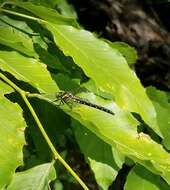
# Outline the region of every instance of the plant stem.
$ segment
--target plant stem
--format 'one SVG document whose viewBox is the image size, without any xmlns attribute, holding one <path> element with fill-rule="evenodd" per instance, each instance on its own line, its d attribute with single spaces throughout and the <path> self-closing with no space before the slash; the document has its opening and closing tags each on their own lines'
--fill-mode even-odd
<svg viewBox="0 0 170 190">
<path fill-rule="evenodd" d="M 19 93 L 25 102 L 29 109 L 40 130 L 43 136 L 51 150 L 54 156 L 55 160 L 58 159 L 68 171 L 79 183 L 83 188 L 85 190 L 89 190 L 87 186 L 85 184 L 79 177 L 72 169 L 63 159 L 57 151 L 52 143 L 50 139 L 46 133 L 40 121 L 33 108 L 28 100 L 26 96 L 27 96 L 27 92 L 24 91 L 17 86 L 4 75 L 1 72 L 0 74 L 0 78 L 1 78 L 13 88 Z"/>
</svg>

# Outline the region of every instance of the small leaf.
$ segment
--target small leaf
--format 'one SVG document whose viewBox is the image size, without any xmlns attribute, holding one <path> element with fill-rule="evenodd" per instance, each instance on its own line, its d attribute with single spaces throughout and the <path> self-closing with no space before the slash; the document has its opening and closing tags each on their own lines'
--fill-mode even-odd
<svg viewBox="0 0 170 190">
<path fill-rule="evenodd" d="M 117 175 L 119 170 L 123 163 L 123 160 L 121 160 L 121 165 L 120 162 L 120 158 L 116 157 L 117 161 L 119 164 L 119 166 L 117 165 L 115 159 L 114 161 L 114 156 L 112 152 L 111 146 L 107 144 L 96 136 L 96 135 L 91 132 L 87 129 L 82 127 L 79 123 L 74 121 L 72 124 L 76 139 L 79 145 L 81 150 L 85 157 L 89 162 L 89 164 L 94 173 L 96 180 L 98 184 L 103 190 L 107 190 L 108 188 L 115 179 Z"/>
<path fill-rule="evenodd" d="M 56 173 L 52 163 L 46 163 L 32 168 L 22 172 L 18 172 L 15 174 L 13 179 L 11 183 L 8 187 L 7 190 L 22 190 L 26 189 L 31 190 L 48 190 L 49 188 L 49 183 L 56 178 Z"/>
<path fill-rule="evenodd" d="M 22 116 L 22 111 L 20 107 L 18 105 L 11 102 L 7 99 L 1 95 L 0 98 L 0 135 L 0 148 L 1 146 L 0 153 L 0 189 L 6 186 L 10 181 L 14 173 L 16 168 L 22 164 L 23 158 L 22 150 L 25 143 L 24 134 L 24 130 L 26 126 L 25 122 Z M 13 91 L 14 90 L 9 88 L 6 84 L 1 81 L 0 82 L 0 89 L 4 88 L 3 89 L 3 92 L 1 89 L 1 93 L 5 94 Z"/>
<path fill-rule="evenodd" d="M 138 165 L 134 167 L 128 175 L 127 180 L 125 185 L 124 190 L 168 190 L 170 188 L 159 176 L 155 175 L 144 168 L 144 167 Z"/>
<path fill-rule="evenodd" d="M 104 163 L 94 160 L 93 160 L 89 158 L 89 160 L 90 166 L 94 173 L 96 181 L 100 187 L 104 190 L 108 190 L 109 187 L 115 179 L 118 173 L 119 172 L 112 167 Z"/>
<path fill-rule="evenodd" d="M 6 71 L 10 73 L 18 79 L 23 81 L 28 82 L 35 87 L 41 92 L 54 92 L 58 91 L 58 88 L 56 84 L 52 79 L 45 65 L 36 60 L 37 59 L 29 58 L 25 57 L 16 52 L 12 52 L 0 51 L 0 69 L 4 71 Z"/>
</svg>

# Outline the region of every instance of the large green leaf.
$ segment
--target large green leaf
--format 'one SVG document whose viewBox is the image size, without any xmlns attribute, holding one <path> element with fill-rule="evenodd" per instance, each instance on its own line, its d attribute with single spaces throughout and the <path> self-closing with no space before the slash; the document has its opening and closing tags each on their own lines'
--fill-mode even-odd
<svg viewBox="0 0 170 190">
<path fill-rule="evenodd" d="M 164 182 L 159 176 L 153 174 L 144 168 L 144 167 L 138 165 L 134 167 L 128 175 L 124 189 L 125 190 L 168 190 L 170 187 L 166 184 Z"/>
<path fill-rule="evenodd" d="M 12 52 L 0 51 L 0 69 L 4 71 L 6 71 L 10 73 L 18 79 L 23 81 L 28 82 L 35 87 L 41 92 L 54 92 L 58 91 L 58 88 L 56 84 L 52 79 L 48 71 L 47 70 L 46 65 L 43 64 L 35 59 L 25 57 L 16 52 Z"/>
<path fill-rule="evenodd" d="M 157 120 L 160 127 L 161 132 L 163 135 L 163 143 L 168 150 L 170 150 L 170 104 L 167 96 L 165 92 L 158 90 L 157 89 L 153 87 L 148 87 L 147 90 L 148 95 L 152 101 L 157 113 Z"/>
<path fill-rule="evenodd" d="M 47 164 L 43 164 L 30 169 L 23 172 L 18 172 L 15 174 L 13 179 L 11 183 L 8 187 L 7 190 L 48 190 L 49 188 L 49 183 L 56 178 L 56 175 L 55 170 L 52 163 L 45 163 Z"/>
<path fill-rule="evenodd" d="M 157 125 L 156 117 L 156 113 L 151 101 L 150 101 L 145 92 L 145 91 L 136 75 L 128 66 L 124 57 L 115 49 L 111 48 L 108 44 L 101 40 L 97 39 L 94 35 L 87 31 L 83 30 L 77 29 L 71 26 L 56 25 L 51 23 L 46 24 L 48 29 L 52 32 L 55 41 L 58 46 L 62 49 L 65 54 L 70 56 L 74 59 L 75 63 L 81 67 L 87 76 L 93 79 L 99 87 L 111 93 L 115 96 L 117 103 L 123 108 L 140 114 L 145 122 L 151 126 L 160 136 L 161 134 Z"/>
<path fill-rule="evenodd" d="M 115 179 L 117 175 L 119 170 L 121 167 L 123 163 L 123 159 L 118 158 L 117 156 L 115 161 L 113 157 L 114 156 L 112 150 L 111 146 L 106 143 L 100 139 L 93 133 L 79 124 L 79 123 L 74 121 L 73 124 L 72 124 L 76 139 L 79 145 L 82 152 L 85 156 L 85 157 L 89 162 L 90 166 L 92 169 L 94 173 L 97 183 L 101 186 L 103 190 L 107 190 L 108 188 Z M 113 152 L 116 153 L 116 151 Z"/>
<path fill-rule="evenodd" d="M 32 4 L 31 2 L 24 2 L 16 0 L 11 0 L 13 1 L 7 1 L 6 4 L 13 4 L 17 6 L 27 10 L 31 12 L 41 18 L 47 21 L 52 22 L 58 24 L 65 24 L 77 26 L 77 24 L 74 18 L 72 17 L 64 16 L 60 14 L 55 10 L 50 8 L 39 5 Z"/>
<path fill-rule="evenodd" d="M 1 90 L 0 99 L 0 151 L 0 189 L 6 186 L 10 181 L 14 173 L 16 168 L 22 164 L 22 150 L 25 143 L 24 136 L 24 130 L 26 126 L 25 122 L 22 116 L 22 111 L 20 107 L 16 104 L 11 102 L 2 95 L 14 91 L 11 88 L 1 81 L 0 82 L 0 89 L 4 90 Z"/>
<path fill-rule="evenodd" d="M 88 106 L 82 105 L 74 105 L 71 111 L 68 105 L 63 105 L 63 109 L 75 119 L 85 126 L 103 140 L 120 151 L 120 152 L 134 160 L 134 161 L 142 164 L 150 170 L 161 176 L 170 184 L 170 154 L 159 144 L 154 141 L 147 135 L 143 133 L 138 134 L 136 126 L 139 124 L 128 112 L 123 111 L 119 108 L 114 103 L 105 101 L 100 99 L 96 99 L 92 94 L 84 94 L 78 94 L 82 97 L 88 99 L 92 102 L 97 104 L 102 105 L 113 111 L 116 115 L 112 115 Z"/>
<path fill-rule="evenodd" d="M 150 170 L 161 176 L 170 184 L 170 154 L 164 150 L 162 146 L 154 141 L 147 135 L 142 133 L 138 134 L 136 130 L 137 130 L 136 125 L 137 127 L 138 123 L 128 112 L 123 111 L 114 104 L 112 102 L 108 102 L 100 99 L 96 99 L 92 94 L 88 94 L 78 94 L 82 97 L 88 99 L 92 102 L 97 104 L 102 105 L 112 110 L 115 114 L 114 116 L 112 115 L 88 106 L 82 105 L 74 105 L 71 111 L 65 104 L 63 107 L 64 110 L 73 117 L 103 140 L 120 151 L 121 152 L 132 159 L 136 162 L 138 162 L 142 164 Z"/>
</svg>

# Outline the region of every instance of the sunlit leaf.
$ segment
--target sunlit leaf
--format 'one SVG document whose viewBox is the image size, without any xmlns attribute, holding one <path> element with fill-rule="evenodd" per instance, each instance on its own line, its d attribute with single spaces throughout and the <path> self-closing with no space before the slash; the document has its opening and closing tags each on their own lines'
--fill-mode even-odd
<svg viewBox="0 0 170 190">
<path fill-rule="evenodd" d="M 13 176 L 16 168 L 21 165 L 22 165 L 22 158 L 23 160 L 22 150 L 25 143 L 24 136 L 24 130 L 26 126 L 25 122 L 22 116 L 22 111 L 20 107 L 18 105 L 11 102 L 6 98 L 1 95 L 0 98 L 0 151 L 0 189 L 4 187 L 9 183 Z M 3 88 L 3 93 L 1 89 L 2 94 L 8 93 L 13 91 L 14 90 L 7 86 L 5 87 L 6 84 L 1 81 L 0 82 L 0 89 Z"/>
<path fill-rule="evenodd" d="M 83 95 L 83 94 L 78 95 L 87 99 L 91 102 L 96 103 L 105 107 L 113 111 L 116 115 L 112 115 L 88 106 L 82 105 L 74 105 L 71 110 L 68 106 L 64 105 L 63 108 L 67 113 L 77 120 L 83 125 L 85 126 L 103 140 L 118 150 L 123 154 L 130 158 L 136 162 L 140 163 L 155 173 L 162 176 L 170 185 L 170 154 L 159 144 L 154 141 L 147 135 L 143 133 L 137 133 L 137 128 L 138 122 L 127 112 L 123 111 L 119 108 L 114 103 L 102 100 L 98 98 L 97 99 L 91 94 L 87 94 Z"/>
<path fill-rule="evenodd" d="M 105 107 L 112 110 L 116 115 L 112 115 L 88 106 L 82 105 L 74 105 L 71 110 L 66 105 L 62 107 L 68 114 L 85 126 L 103 140 L 109 144 L 114 147 L 122 153 L 136 162 L 140 163 L 155 173 L 162 176 L 170 185 L 170 154 L 164 150 L 162 146 L 154 141 L 147 135 L 143 133 L 138 134 L 136 130 L 137 130 L 136 125 L 137 127 L 138 123 L 128 112 L 123 111 L 111 102 L 105 101 L 95 97 L 90 94 L 85 93 L 78 95 L 87 99 L 91 102 L 96 103 Z"/>
<path fill-rule="evenodd" d="M 48 164 L 43 164 L 22 172 L 18 172 L 15 174 L 13 179 L 11 183 L 8 187 L 7 190 L 27 190 L 25 189 L 32 190 L 48 190 L 49 188 L 49 183 L 56 178 L 56 175 L 55 170 L 52 163 L 46 163 Z"/>
<path fill-rule="evenodd" d="M 54 92 L 58 91 L 58 88 L 54 81 L 52 79 L 49 73 L 46 68 L 46 65 L 43 64 L 35 59 L 25 57 L 16 52 L 12 52 L 0 51 L 0 68 L 1 70 L 9 72 L 19 80 L 21 80 L 27 82 L 28 82 L 35 87 L 41 92 Z"/>
<path fill-rule="evenodd" d="M 117 102 L 121 107 L 130 111 L 139 113 L 142 117 L 144 121 L 148 124 L 161 136 L 159 129 L 156 122 L 156 113 L 151 101 L 150 101 L 145 92 L 145 90 L 140 83 L 139 79 L 137 78 L 135 73 L 129 68 L 124 57 L 116 50 L 112 48 L 105 42 L 94 37 L 94 35 L 87 31 L 77 29 L 71 26 L 56 25 L 51 23 L 46 24 L 48 29 L 52 32 L 55 41 L 58 46 L 62 49 L 65 54 L 70 56 L 74 59 L 75 63 L 81 67 L 87 76 L 93 79 L 99 87 L 109 92 L 115 96 Z"/>
</svg>

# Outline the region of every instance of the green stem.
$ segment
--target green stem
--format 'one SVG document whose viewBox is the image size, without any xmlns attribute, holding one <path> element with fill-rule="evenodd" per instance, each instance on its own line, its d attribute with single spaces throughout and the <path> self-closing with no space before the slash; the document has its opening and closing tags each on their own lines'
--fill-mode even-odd
<svg viewBox="0 0 170 190">
<path fill-rule="evenodd" d="M 0 77 L 7 83 L 17 91 L 21 96 L 25 102 L 29 109 L 39 128 L 43 136 L 51 150 L 54 156 L 54 158 L 59 160 L 64 166 L 68 171 L 79 183 L 83 188 L 85 190 L 89 190 L 87 186 L 85 184 L 79 177 L 72 169 L 63 159 L 57 151 L 52 143 L 50 139 L 46 133 L 40 121 L 33 108 L 28 100 L 26 96 L 27 96 L 27 92 L 24 91 L 17 86 L 4 75 L 1 73 L 0 72 Z"/>
</svg>

